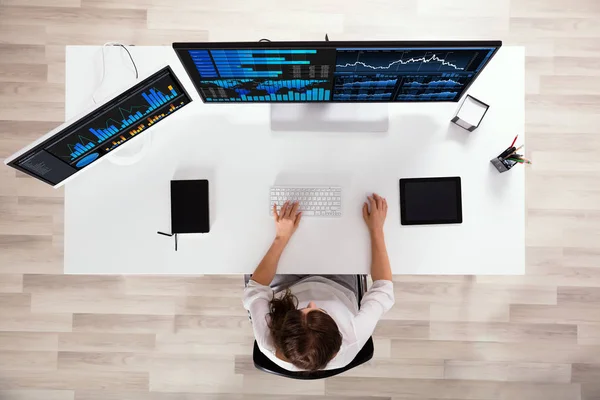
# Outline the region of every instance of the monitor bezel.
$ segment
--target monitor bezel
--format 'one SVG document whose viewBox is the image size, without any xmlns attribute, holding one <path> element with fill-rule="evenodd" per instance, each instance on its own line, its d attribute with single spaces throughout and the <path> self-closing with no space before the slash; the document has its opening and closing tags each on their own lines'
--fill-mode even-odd
<svg viewBox="0 0 600 400">
<path fill-rule="evenodd" d="M 145 82 L 153 79 L 167 71 L 174 80 L 180 87 L 189 100 L 188 104 L 194 101 L 169 64 L 148 75 L 133 84 L 126 86 L 109 96 L 101 102 L 77 114 L 75 117 L 71 118 L 30 144 L 21 149 L 5 159 L 5 165 L 9 166 L 32 177 L 50 185 L 54 188 L 59 188 L 68 181 L 90 168 L 100 163 L 105 157 L 101 157 L 58 183 L 54 183 L 23 168 L 18 165 L 19 161 L 32 155 L 52 142 L 59 136 L 74 125 L 81 123 L 92 113 L 101 112 L 105 109 L 112 107 L 132 92 L 144 86 Z M 130 139 L 129 142 L 143 136 L 143 133 Z"/>
<path fill-rule="evenodd" d="M 350 103 L 373 104 L 419 104 L 442 103 L 457 103 L 465 96 L 473 83 L 486 68 L 502 46 L 502 40 L 490 40 L 476 41 L 470 40 L 468 41 L 272 41 L 250 42 L 176 42 L 171 45 L 193 84 L 200 98 L 204 104 L 281 104 L 308 103 L 312 104 L 331 103 L 346 104 Z M 395 47 L 408 48 L 431 47 L 441 48 L 448 47 L 493 47 L 494 50 L 484 67 L 474 75 L 470 82 L 463 90 L 460 97 L 452 100 L 442 100 L 415 102 L 378 100 L 378 101 L 357 101 L 315 100 L 307 101 L 297 100 L 281 102 L 277 101 L 245 102 L 208 102 L 204 96 L 199 85 L 200 75 L 186 50 L 241 48 L 277 48 L 279 47 L 296 48 L 305 47 L 318 48 L 361 47 L 387 47 L 391 48 Z"/>
</svg>

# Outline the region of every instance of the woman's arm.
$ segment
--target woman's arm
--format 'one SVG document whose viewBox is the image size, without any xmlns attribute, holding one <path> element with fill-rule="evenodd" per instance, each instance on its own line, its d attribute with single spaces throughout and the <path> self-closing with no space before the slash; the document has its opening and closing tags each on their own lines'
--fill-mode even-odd
<svg viewBox="0 0 600 400">
<path fill-rule="evenodd" d="M 371 264 L 371 273 L 373 281 L 382 280 L 392 280 L 391 268 L 385 242 L 383 228 L 387 213 L 388 206 L 386 199 L 374 193 L 373 196 L 368 196 L 370 207 L 366 202 L 363 206 L 363 217 L 369 229 L 371 244 L 372 257 Z"/>
<path fill-rule="evenodd" d="M 376 193 L 368 197 L 370 205 L 365 203 L 363 207 L 363 216 L 369 229 L 372 253 L 371 272 L 373 284 L 362 298 L 359 312 L 354 321 L 354 326 L 358 344 L 361 348 L 371 336 L 379 320 L 395 303 L 391 269 L 384 238 L 383 227 L 387 213 L 387 201 Z"/>
<path fill-rule="evenodd" d="M 300 222 L 302 214 L 297 212 L 299 206 L 298 202 L 292 203 L 286 202 L 278 215 L 276 205 L 274 207 L 274 216 L 276 227 L 276 236 L 271 246 L 262 260 L 252 275 L 252 280 L 260 284 L 267 286 L 271 283 L 276 273 L 279 260 L 291 237 L 297 228 Z"/>
<path fill-rule="evenodd" d="M 252 280 L 262 285 L 269 286 L 275 275 L 280 257 L 287 244 L 287 239 L 276 237 L 269 249 L 252 275 Z"/>
</svg>

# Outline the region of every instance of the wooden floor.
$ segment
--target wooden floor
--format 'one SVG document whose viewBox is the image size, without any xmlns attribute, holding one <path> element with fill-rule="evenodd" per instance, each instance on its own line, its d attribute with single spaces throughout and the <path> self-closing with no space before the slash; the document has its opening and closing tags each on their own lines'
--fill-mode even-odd
<svg viewBox="0 0 600 400">
<path fill-rule="evenodd" d="M 99 44 L 114 40 L 138 45 L 169 44 L 173 41 L 285 39 L 320 40 L 327 31 L 332 39 L 503 39 L 505 43 L 527 46 L 526 119 L 527 153 L 535 162 L 527 171 L 527 275 L 519 277 L 435 276 L 395 276 L 396 304 L 375 331 L 376 356 L 369 364 L 330 380 L 305 382 L 291 381 L 256 372 L 251 363 L 252 331 L 241 303 L 241 277 L 103 277 L 62 275 L 63 217 L 63 191 L 52 189 L 6 167 L 0 167 L 0 399 L 5 400 L 230 400 L 307 400 L 394 399 L 547 400 L 600 399 L 600 2 L 596 0 L 353 0 L 257 1 L 153 0 L 0 0 L 0 160 L 64 121 L 65 44 Z"/>
</svg>

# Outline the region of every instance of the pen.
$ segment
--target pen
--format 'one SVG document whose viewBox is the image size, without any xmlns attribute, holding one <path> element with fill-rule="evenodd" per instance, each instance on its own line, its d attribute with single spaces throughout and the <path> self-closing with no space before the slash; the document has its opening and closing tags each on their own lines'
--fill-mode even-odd
<svg viewBox="0 0 600 400">
<path fill-rule="evenodd" d="M 528 159 L 521 157 L 520 159 L 524 161 L 524 162 L 528 164 L 532 164 L 532 162 Z"/>
<path fill-rule="evenodd" d="M 514 152 L 510 154 L 513 154 L 515 153 L 524 147 L 524 145 L 522 145 L 520 146 L 513 151 Z"/>
<path fill-rule="evenodd" d="M 520 154 L 513 154 L 506 157 L 507 158 L 514 158 L 526 161 L 526 162 L 530 162 L 530 160 L 524 157 Z"/>
<path fill-rule="evenodd" d="M 514 139 L 511 145 L 510 144 L 511 149 L 514 145 L 518 137 L 518 134 L 517 134 Z"/>
<path fill-rule="evenodd" d="M 509 155 L 515 152 L 516 151 L 514 147 L 511 146 L 511 147 L 505 150 L 499 157 L 501 158 L 505 158 Z"/>
<path fill-rule="evenodd" d="M 532 162 L 530 160 L 522 158 L 507 158 L 507 160 L 515 161 L 515 162 L 528 164 L 532 164 Z"/>
</svg>

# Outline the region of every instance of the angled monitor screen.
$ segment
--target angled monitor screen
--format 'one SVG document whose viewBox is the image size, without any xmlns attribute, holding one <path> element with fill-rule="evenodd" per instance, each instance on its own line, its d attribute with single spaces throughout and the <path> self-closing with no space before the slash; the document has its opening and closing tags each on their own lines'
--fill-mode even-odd
<svg viewBox="0 0 600 400">
<path fill-rule="evenodd" d="M 183 107 L 192 100 L 172 71 L 170 67 L 166 67 L 90 112 L 78 118 L 73 122 L 65 123 L 48 134 L 36 144 L 21 151 L 7 160 L 8 165 L 54 186 L 58 185 L 68 178 L 84 169 L 115 149 L 143 134 L 146 130 Z"/>
<path fill-rule="evenodd" d="M 253 102 L 407 102 L 458 101 L 501 45 L 500 41 L 490 42 L 315 42 L 207 43 L 174 43 L 174 48 L 201 97 L 206 103 Z"/>
</svg>

